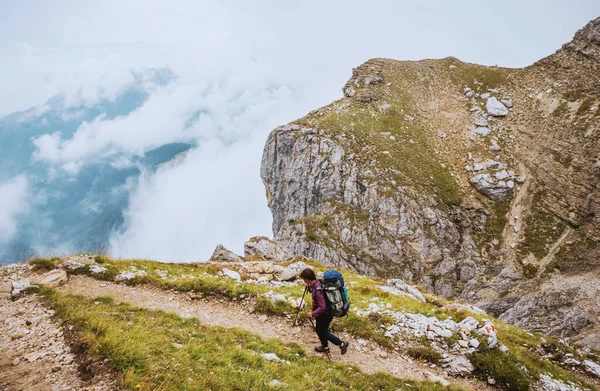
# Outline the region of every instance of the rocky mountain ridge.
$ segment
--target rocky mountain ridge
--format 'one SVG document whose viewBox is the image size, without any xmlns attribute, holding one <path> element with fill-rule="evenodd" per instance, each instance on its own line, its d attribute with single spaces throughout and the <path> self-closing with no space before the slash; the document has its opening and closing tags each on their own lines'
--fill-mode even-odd
<svg viewBox="0 0 600 391">
<path fill-rule="evenodd" d="M 600 17 L 577 32 L 572 40 L 555 53 L 526 68 L 514 69 L 466 64 L 454 58 L 417 61 L 373 59 L 356 68 L 343 89 L 344 97 L 272 132 L 265 145 L 261 173 L 272 213 L 274 238 L 287 257 L 303 255 L 330 266 L 343 267 L 372 275 L 401 278 L 418 284 L 439 295 L 468 301 L 507 321 L 552 335 L 568 336 L 590 346 L 600 347 L 600 139 Z"/>
</svg>

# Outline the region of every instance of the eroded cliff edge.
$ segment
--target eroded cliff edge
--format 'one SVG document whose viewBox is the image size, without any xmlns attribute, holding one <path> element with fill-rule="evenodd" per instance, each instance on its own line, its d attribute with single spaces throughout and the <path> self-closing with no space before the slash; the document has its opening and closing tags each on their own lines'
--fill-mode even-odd
<svg viewBox="0 0 600 391">
<path fill-rule="evenodd" d="M 289 257 L 301 254 L 329 265 L 344 267 L 373 275 L 402 277 L 445 297 L 457 297 L 485 308 L 489 312 L 515 324 L 554 335 L 569 336 L 585 344 L 600 348 L 600 186 L 600 17 L 589 23 L 558 51 L 526 68 L 512 69 L 468 64 L 453 58 L 417 61 L 372 59 L 355 69 L 343 89 L 344 97 L 289 124 L 273 130 L 266 143 L 261 171 L 272 213 L 275 239 Z"/>
</svg>

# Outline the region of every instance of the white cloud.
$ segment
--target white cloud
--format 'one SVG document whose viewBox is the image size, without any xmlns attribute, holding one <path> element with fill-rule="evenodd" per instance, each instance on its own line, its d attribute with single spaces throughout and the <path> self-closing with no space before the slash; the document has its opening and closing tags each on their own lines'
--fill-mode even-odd
<svg viewBox="0 0 600 391">
<path fill-rule="evenodd" d="M 0 185 L 0 242 L 5 242 L 12 238 L 16 231 L 19 217 L 28 211 L 29 207 L 28 203 L 29 199 L 28 187 L 28 179 L 24 176 L 19 176 Z"/>
</svg>

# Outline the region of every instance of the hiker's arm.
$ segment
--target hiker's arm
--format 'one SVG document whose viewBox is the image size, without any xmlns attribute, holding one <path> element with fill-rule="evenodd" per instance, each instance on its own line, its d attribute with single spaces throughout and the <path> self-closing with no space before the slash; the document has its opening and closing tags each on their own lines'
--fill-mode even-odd
<svg viewBox="0 0 600 391">
<path fill-rule="evenodd" d="M 322 290 L 317 290 L 315 294 L 316 302 L 316 307 L 314 311 L 312 311 L 312 317 L 317 317 L 324 313 L 326 310 L 326 306 L 324 294 Z"/>
</svg>

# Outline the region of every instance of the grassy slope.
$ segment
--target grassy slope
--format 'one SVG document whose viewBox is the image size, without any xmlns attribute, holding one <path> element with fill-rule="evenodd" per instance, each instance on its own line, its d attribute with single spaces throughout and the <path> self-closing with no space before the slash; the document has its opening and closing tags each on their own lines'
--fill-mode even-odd
<svg viewBox="0 0 600 391">
<path fill-rule="evenodd" d="M 301 296 L 303 289 L 301 284 L 279 287 L 271 287 L 238 281 L 218 276 L 219 272 L 223 266 L 212 264 L 178 264 L 139 260 L 114 260 L 104 257 L 96 257 L 108 271 L 104 275 L 91 275 L 100 279 L 111 279 L 120 272 L 129 270 L 133 267 L 147 272 L 146 276 L 136 278 L 126 282 L 131 285 L 140 284 L 150 284 L 162 289 L 171 289 L 183 292 L 192 292 L 208 296 L 216 295 L 233 300 L 240 300 L 242 294 L 246 300 L 250 297 L 255 298 L 255 311 L 278 316 L 293 316 L 296 312 L 285 302 L 272 302 L 263 295 L 269 291 L 297 298 Z M 465 310 L 456 310 L 446 306 L 451 303 L 444 299 L 428 295 L 428 303 L 422 303 L 407 296 L 398 296 L 379 290 L 377 286 L 383 284 L 383 280 L 362 276 L 343 269 L 353 308 L 366 309 L 373 299 L 391 304 L 390 310 L 418 313 L 443 319 L 451 318 L 457 322 L 471 315 L 480 321 L 485 318 L 492 320 L 496 326 L 499 340 L 509 348 L 511 356 L 520 364 L 527 368 L 529 374 L 534 380 L 542 373 L 549 373 L 557 379 L 586 384 L 579 376 L 556 365 L 548 360 L 542 359 L 530 350 L 540 346 L 544 340 L 541 334 L 529 332 L 525 330 L 502 322 L 489 316 L 478 314 Z M 351 333 L 356 337 L 374 341 L 383 347 L 391 348 L 395 346 L 394 341 L 384 335 L 384 330 L 379 326 L 390 324 L 392 320 L 384 315 L 380 317 L 364 317 L 351 312 L 347 318 L 335 319 L 336 330 L 343 330 Z M 318 272 L 325 271 L 325 267 L 315 262 L 307 262 Z M 168 271 L 168 277 L 163 279 L 156 271 Z M 551 338 L 545 338 L 549 343 L 566 348 Z M 53 261 L 46 262 L 34 261 L 52 267 Z M 225 267 L 235 270 L 235 263 Z M 427 341 L 412 341 L 419 345 Z M 310 305 L 310 296 L 306 303 Z"/>
<path fill-rule="evenodd" d="M 78 296 L 64 295 L 52 290 L 43 289 L 43 293 L 49 306 L 67 323 L 75 325 L 83 340 L 89 345 L 92 354 L 110 359 L 115 368 L 122 373 L 122 385 L 128 389 L 159 390 L 265 390 L 273 380 L 281 381 L 283 389 L 372 390 L 441 390 L 446 388 L 438 384 L 399 379 L 384 373 L 366 374 L 351 366 L 328 362 L 306 354 L 298 345 L 282 343 L 276 340 L 264 340 L 250 333 L 240 330 L 205 326 L 196 319 L 186 319 L 160 311 L 153 311 L 131 307 L 126 304 L 114 305 L 111 298 L 101 297 L 91 300 Z M 265 353 L 275 353 L 280 359 L 289 361 L 289 364 L 269 361 L 261 357 Z"/>
</svg>

